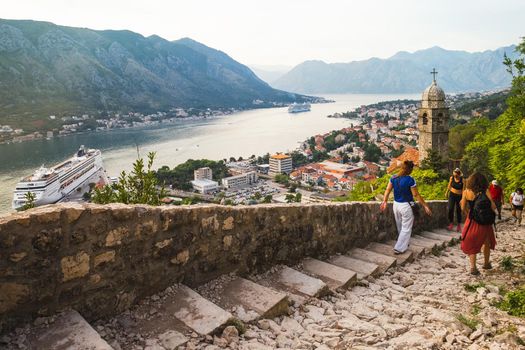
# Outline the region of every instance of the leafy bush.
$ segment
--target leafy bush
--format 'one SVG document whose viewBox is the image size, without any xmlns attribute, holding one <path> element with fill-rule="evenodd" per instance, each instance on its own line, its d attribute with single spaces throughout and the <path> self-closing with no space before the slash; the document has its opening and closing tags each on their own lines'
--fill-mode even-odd
<svg viewBox="0 0 525 350">
<path fill-rule="evenodd" d="M 152 167 L 155 156 L 154 152 L 148 153 L 148 162 L 146 170 L 143 159 L 137 159 L 133 165 L 133 170 L 128 174 L 123 170 L 117 183 L 113 185 L 107 185 L 100 189 L 95 187 L 92 199 L 94 203 L 102 204 L 113 203 L 138 204 L 161 205 L 161 198 L 165 196 L 165 191 L 163 187 L 159 189 L 156 177 Z"/>
<path fill-rule="evenodd" d="M 503 300 L 499 305 L 499 308 L 507 312 L 509 315 L 521 317 L 525 317 L 525 286 L 522 286 L 521 288 L 511 292 L 508 292 L 505 296 Z"/>
</svg>

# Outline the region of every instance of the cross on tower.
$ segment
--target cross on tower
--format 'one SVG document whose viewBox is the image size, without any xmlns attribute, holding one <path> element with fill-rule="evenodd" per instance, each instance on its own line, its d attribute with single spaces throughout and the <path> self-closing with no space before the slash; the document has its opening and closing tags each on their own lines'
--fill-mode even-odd
<svg viewBox="0 0 525 350">
<path fill-rule="evenodd" d="M 434 70 L 430 72 L 433 76 L 433 80 L 435 83 L 436 79 L 436 76 L 438 73 L 435 68 L 432 69 Z"/>
</svg>

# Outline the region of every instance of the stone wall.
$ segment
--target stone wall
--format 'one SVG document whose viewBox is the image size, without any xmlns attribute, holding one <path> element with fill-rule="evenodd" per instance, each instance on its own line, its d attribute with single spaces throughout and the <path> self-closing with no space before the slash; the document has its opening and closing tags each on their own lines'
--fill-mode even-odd
<svg viewBox="0 0 525 350">
<path fill-rule="evenodd" d="M 323 258 L 331 254 L 344 252 L 351 247 L 395 237 L 396 233 L 391 207 L 385 214 L 379 213 L 379 203 L 336 203 L 332 204 L 294 205 L 220 206 L 162 207 L 111 205 L 107 206 L 67 204 L 42 207 L 0 219 L 0 332 L 40 315 L 49 315 L 65 308 L 73 307 L 89 319 L 105 317 L 124 310 L 136 301 L 178 282 L 193 286 L 206 282 L 222 274 L 236 271 L 241 275 L 264 270 L 278 263 L 293 264 L 308 256 Z M 418 229 L 442 226 L 446 223 L 446 201 L 430 202 L 435 214 L 418 224 Z"/>
</svg>

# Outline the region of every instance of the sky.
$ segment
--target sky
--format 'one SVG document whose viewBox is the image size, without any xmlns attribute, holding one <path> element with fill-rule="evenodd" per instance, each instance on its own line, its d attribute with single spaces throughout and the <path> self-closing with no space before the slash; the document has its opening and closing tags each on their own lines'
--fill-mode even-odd
<svg viewBox="0 0 525 350">
<path fill-rule="evenodd" d="M 98 29 L 127 29 L 147 36 L 155 34 L 169 40 L 188 37 L 225 52 L 240 62 L 250 65 L 278 65 L 293 66 L 307 60 L 322 60 L 329 63 L 338 62 L 347 62 L 375 57 L 386 58 L 400 51 L 414 51 L 435 46 L 456 50 L 481 51 L 517 43 L 525 34 L 525 0 L 323 0 L 146 0 L 0 0 L 0 18 L 44 20 L 62 25 Z"/>
</svg>

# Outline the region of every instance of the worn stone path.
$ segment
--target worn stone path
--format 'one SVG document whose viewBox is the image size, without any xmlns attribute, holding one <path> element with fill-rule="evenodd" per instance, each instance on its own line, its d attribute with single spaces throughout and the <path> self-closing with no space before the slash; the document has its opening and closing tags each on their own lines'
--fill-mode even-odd
<svg viewBox="0 0 525 350">
<path fill-rule="evenodd" d="M 145 300 L 117 317 L 90 325 L 77 314 L 75 332 L 82 335 L 82 340 L 63 329 L 58 333 L 56 325 L 61 323 L 61 316 L 43 320 L 38 318 L 34 325 L 22 328 L 0 340 L 0 348 L 5 344 L 7 349 L 39 349 L 44 339 L 47 349 L 209 349 L 389 349 L 525 349 L 525 320 L 509 316 L 492 305 L 501 299 L 500 290 L 523 282 L 523 277 L 501 272 L 498 263 L 504 255 L 522 258 L 525 229 L 508 223 L 500 223 L 497 249 L 493 256 L 494 269 L 476 277 L 469 275 L 467 259 L 451 239 L 459 237 L 457 233 L 437 230 L 414 237 L 411 252 L 398 257 L 385 250 L 385 244 L 372 244 L 364 249 L 353 249 L 346 255 L 335 256 L 324 262 L 309 258 L 296 266 L 277 266 L 264 274 L 243 279 L 233 275 L 227 275 L 193 290 L 179 284 Z M 470 285 L 473 292 L 466 291 L 465 285 Z"/>
</svg>

